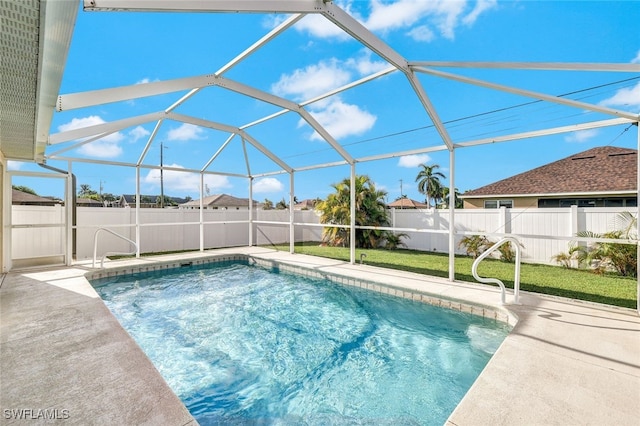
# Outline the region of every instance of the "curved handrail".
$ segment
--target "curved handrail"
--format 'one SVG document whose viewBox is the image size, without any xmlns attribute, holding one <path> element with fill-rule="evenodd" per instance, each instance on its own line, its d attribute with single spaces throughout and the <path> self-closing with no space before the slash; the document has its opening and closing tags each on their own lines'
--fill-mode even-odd
<svg viewBox="0 0 640 426">
<path fill-rule="evenodd" d="M 127 255 L 136 254 L 138 249 L 138 244 L 135 242 L 107 228 L 100 227 L 96 231 L 94 235 L 94 248 L 93 257 L 92 268 L 95 268 L 96 259 L 97 255 L 97 238 L 100 231 L 105 231 L 130 243 L 134 246 L 135 250 L 132 252 L 107 252 L 103 255 L 101 259 L 100 268 L 104 268 L 104 259 L 110 254 L 116 254 Z"/>
<path fill-rule="evenodd" d="M 516 253 L 515 266 L 514 289 L 514 304 L 519 304 L 520 269 L 521 250 L 519 241 L 513 237 L 504 237 L 480 255 L 474 262 L 472 266 L 472 273 L 475 279 L 480 282 L 486 284 L 492 283 L 500 285 L 501 291 L 501 303 L 505 305 L 505 297 L 506 289 L 503 282 L 496 278 L 482 278 L 477 273 L 477 268 L 480 262 L 503 244 L 509 241 L 514 243 L 514 248 Z"/>
</svg>

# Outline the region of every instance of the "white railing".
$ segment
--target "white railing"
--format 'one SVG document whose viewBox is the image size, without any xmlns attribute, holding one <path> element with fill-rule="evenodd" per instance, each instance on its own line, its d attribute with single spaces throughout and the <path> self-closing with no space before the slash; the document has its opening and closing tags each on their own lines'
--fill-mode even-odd
<svg viewBox="0 0 640 426">
<path fill-rule="evenodd" d="M 99 228 L 94 235 L 94 246 L 93 257 L 92 268 L 95 268 L 96 261 L 97 255 L 97 250 L 98 236 L 101 231 L 105 231 L 128 242 L 134 246 L 134 252 L 107 252 L 103 255 L 101 259 L 100 268 L 104 268 L 104 260 L 107 256 L 112 254 L 125 255 L 129 255 L 136 254 L 138 249 L 137 243 L 111 230 L 107 228 Z"/>
<path fill-rule="evenodd" d="M 500 280 L 496 278 L 483 278 L 478 275 L 477 270 L 479 263 L 502 245 L 508 242 L 512 242 L 516 253 L 515 264 L 514 291 L 514 304 L 519 304 L 520 269 L 521 249 L 519 241 L 512 237 L 504 237 L 480 255 L 474 262 L 472 266 L 472 273 L 475 279 L 480 282 L 486 284 L 496 284 L 500 286 L 501 290 L 501 302 L 504 306 L 506 302 L 506 289 L 504 283 Z"/>
</svg>

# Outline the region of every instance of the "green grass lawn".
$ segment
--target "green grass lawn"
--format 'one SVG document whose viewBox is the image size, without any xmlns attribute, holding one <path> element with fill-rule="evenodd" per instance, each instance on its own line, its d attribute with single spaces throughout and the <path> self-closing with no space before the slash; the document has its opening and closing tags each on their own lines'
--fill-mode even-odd
<svg viewBox="0 0 640 426">
<path fill-rule="evenodd" d="M 622 277 L 611 275 L 600 276 L 588 271 L 571 269 L 555 266 L 522 263 L 521 268 L 520 288 L 525 291 L 547 294 L 629 308 L 636 308 L 636 295 L 637 283 L 635 278 Z M 422 274 L 448 278 L 448 254 L 443 254 L 410 250 L 356 249 L 356 258 L 359 259 L 361 253 L 366 253 L 365 264 L 414 272 Z M 479 264 L 478 273 L 481 277 L 494 277 L 502 280 L 507 287 L 513 288 L 514 276 L 514 264 L 491 259 L 486 259 Z M 296 244 L 295 252 L 298 253 L 349 261 L 349 248 L 321 247 L 316 243 Z M 462 281 L 476 282 L 471 273 L 473 258 L 464 256 L 456 256 L 455 265 L 455 278 Z M 290 250 L 288 245 L 269 246 L 284 251 Z"/>
</svg>

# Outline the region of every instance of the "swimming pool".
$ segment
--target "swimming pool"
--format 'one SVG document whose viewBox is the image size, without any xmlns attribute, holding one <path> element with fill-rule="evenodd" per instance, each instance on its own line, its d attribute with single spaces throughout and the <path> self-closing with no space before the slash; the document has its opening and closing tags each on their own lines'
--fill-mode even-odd
<svg viewBox="0 0 640 426">
<path fill-rule="evenodd" d="M 269 424 L 443 424 L 508 333 L 508 326 L 497 321 L 369 291 L 287 273 L 277 273 L 241 262 L 226 262 L 220 264 L 122 276 L 94 281 L 94 286 L 110 309 L 149 357 L 174 391 L 200 424 L 254 423 Z"/>
</svg>

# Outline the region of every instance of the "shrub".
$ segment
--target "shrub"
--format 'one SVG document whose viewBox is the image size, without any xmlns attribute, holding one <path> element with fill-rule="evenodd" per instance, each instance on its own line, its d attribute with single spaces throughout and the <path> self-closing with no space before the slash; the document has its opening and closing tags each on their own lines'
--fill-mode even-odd
<svg viewBox="0 0 640 426">
<path fill-rule="evenodd" d="M 589 268 L 595 273 L 602 275 L 607 272 L 613 271 L 622 276 L 637 277 L 637 244 L 624 244 L 608 242 L 598 242 L 580 245 L 575 241 L 570 244 L 569 253 L 560 253 L 553 257 L 555 261 L 569 268 L 574 258 L 580 267 Z M 577 233 L 578 237 L 621 239 L 637 241 L 637 235 L 636 230 L 637 220 L 630 212 L 622 212 L 616 216 L 615 225 L 619 229 L 602 234 L 598 234 L 590 231 L 584 231 Z"/>
<path fill-rule="evenodd" d="M 470 236 L 466 236 L 459 241 L 458 247 L 464 247 L 466 254 L 476 258 L 484 252 L 494 244 L 486 238 L 488 237 L 482 235 L 474 235 Z"/>
</svg>

